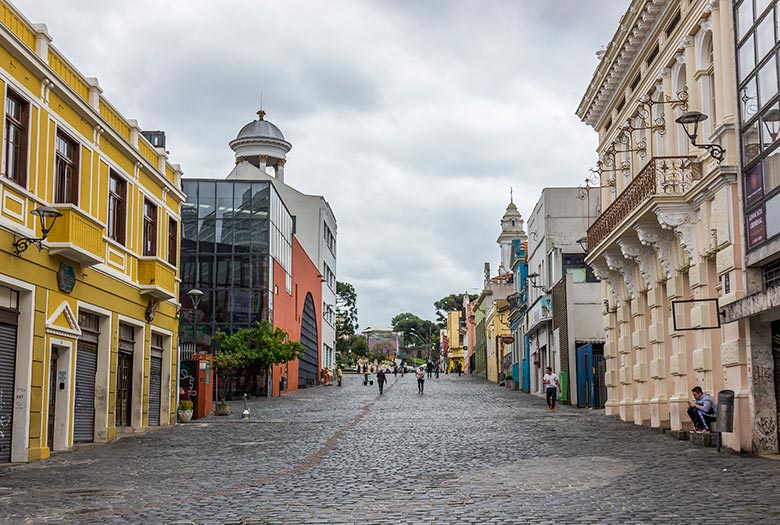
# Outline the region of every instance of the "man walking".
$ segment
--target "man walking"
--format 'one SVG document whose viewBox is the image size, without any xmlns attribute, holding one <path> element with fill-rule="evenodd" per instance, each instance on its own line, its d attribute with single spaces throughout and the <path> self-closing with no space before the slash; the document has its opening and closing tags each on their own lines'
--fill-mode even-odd
<svg viewBox="0 0 780 525">
<path fill-rule="evenodd" d="M 343 372 L 341 367 L 339 366 L 336 371 L 337 381 L 338 386 L 340 387 L 342 386 L 342 382 Z"/>
<path fill-rule="evenodd" d="M 379 392 L 381 396 L 383 393 L 383 389 L 384 385 L 387 381 L 385 371 L 383 368 L 380 368 L 377 373 L 377 381 L 379 388 Z"/>
<path fill-rule="evenodd" d="M 710 424 L 716 420 L 716 406 L 711 396 L 703 391 L 701 387 L 697 386 L 692 389 L 694 400 L 688 402 L 689 406 L 687 412 L 694 425 L 694 430 L 690 432 L 700 433 L 710 432 Z"/>
<path fill-rule="evenodd" d="M 557 374 L 553 373 L 552 367 L 546 367 L 546 373 L 543 377 L 543 383 L 546 390 L 546 400 L 548 407 L 548 411 L 555 411 L 555 404 L 557 397 L 558 388 L 560 387 Z"/>
<path fill-rule="evenodd" d="M 427 373 L 427 377 L 430 378 L 432 377 L 433 371 L 433 363 L 429 361 L 428 360 L 426 367 Z"/>
<path fill-rule="evenodd" d="M 418 387 L 418 394 L 424 394 L 425 371 L 424 367 L 420 366 L 417 371 L 416 375 Z"/>
</svg>

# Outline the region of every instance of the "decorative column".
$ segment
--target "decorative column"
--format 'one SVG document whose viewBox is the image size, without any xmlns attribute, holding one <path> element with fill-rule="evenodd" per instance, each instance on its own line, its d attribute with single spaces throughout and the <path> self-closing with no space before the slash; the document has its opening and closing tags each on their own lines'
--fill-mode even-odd
<svg viewBox="0 0 780 525">
<path fill-rule="evenodd" d="M 669 300 L 687 300 L 691 294 L 689 283 L 688 272 L 695 258 L 696 250 L 695 227 L 696 215 L 689 205 L 674 205 L 656 209 L 657 220 L 663 228 L 675 232 L 680 248 L 672 251 L 676 272 L 672 278 L 667 281 L 667 291 Z M 669 400 L 671 429 L 679 431 L 689 428 L 691 424 L 687 415 L 687 403 L 690 398 L 690 389 L 694 384 L 689 376 L 692 365 L 691 359 L 694 343 L 689 331 L 675 331 L 671 311 L 668 328 L 672 342 L 672 354 L 670 358 L 670 373 L 673 378 L 673 393 Z M 679 308 L 675 314 L 679 326 L 690 326 L 691 321 L 685 308 Z"/>
<path fill-rule="evenodd" d="M 267 166 L 268 156 L 266 155 L 260 155 L 258 158 L 258 167 L 261 171 L 265 173 L 266 172 Z"/>
<path fill-rule="evenodd" d="M 617 241 L 625 258 L 635 263 L 639 271 L 639 278 L 637 279 L 638 293 L 632 301 L 632 309 L 634 328 L 632 335 L 632 343 L 634 363 L 633 370 L 633 379 L 636 384 L 636 396 L 634 402 L 634 424 L 643 424 L 651 419 L 650 406 L 649 402 L 652 396 L 649 380 L 649 347 L 648 326 L 651 320 L 649 314 L 648 293 L 654 286 L 653 272 L 653 265 L 655 261 L 655 256 L 652 249 L 640 243 L 638 239 L 622 238 Z"/>
<path fill-rule="evenodd" d="M 667 296 L 666 281 L 672 277 L 672 243 L 674 239 L 673 233 L 654 225 L 636 225 L 635 229 L 642 244 L 653 249 L 655 256 L 654 286 L 649 289 L 647 295 L 650 314 L 650 323 L 648 331 L 648 339 L 652 349 L 652 357 L 650 361 L 650 376 L 653 381 L 653 396 L 650 400 L 650 411 L 651 427 L 669 427 L 669 405 L 668 392 L 672 391 L 673 386 L 668 372 L 672 346 L 667 327 L 669 320 L 669 301 Z"/>
<path fill-rule="evenodd" d="M 621 396 L 619 409 L 621 419 L 625 421 L 634 421 L 634 405 L 636 397 L 633 378 L 633 345 L 634 321 L 632 313 L 632 302 L 636 297 L 635 265 L 626 260 L 620 252 L 606 252 L 604 257 L 610 269 L 619 273 L 623 277 L 622 281 L 629 295 L 624 295 L 617 309 L 617 318 L 619 329 L 618 347 L 619 359 L 619 377 Z"/>
<path fill-rule="evenodd" d="M 602 297 L 604 306 L 603 319 L 606 339 L 604 353 L 606 367 L 605 378 L 605 385 L 607 389 L 607 400 L 605 404 L 605 415 L 618 415 L 621 400 L 618 381 L 619 361 L 618 343 L 620 335 L 618 330 L 617 311 L 618 296 L 616 292 L 620 277 L 617 273 L 610 270 L 601 258 L 590 265 L 594 273 L 602 282 Z"/>
<path fill-rule="evenodd" d="M 286 161 L 285 159 L 279 159 L 277 164 L 275 168 L 275 175 L 277 179 L 281 182 L 284 182 L 284 168 Z"/>
</svg>

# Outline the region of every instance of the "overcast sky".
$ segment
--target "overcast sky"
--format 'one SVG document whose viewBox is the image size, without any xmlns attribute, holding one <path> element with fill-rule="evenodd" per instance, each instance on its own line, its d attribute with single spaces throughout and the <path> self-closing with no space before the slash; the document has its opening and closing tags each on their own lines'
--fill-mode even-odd
<svg viewBox="0 0 780 525">
<path fill-rule="evenodd" d="M 235 164 L 228 143 L 242 126 L 256 117 L 262 91 L 266 119 L 278 125 L 292 145 L 285 171 L 285 181 L 305 193 L 325 195 L 338 219 L 338 280 L 351 282 L 357 289 L 360 327 L 388 325 L 393 314 L 409 311 L 433 320 L 433 301 L 451 293 L 481 290 L 484 261 L 498 268 L 500 223 L 512 186 L 518 209 L 527 218 L 544 186 L 578 186 L 594 162 L 597 135 L 573 115 L 597 64 L 595 51 L 610 40 L 630 0 L 307 0 L 135 0 L 131 2 L 96 0 L 16 0 L 16 4 L 33 23 L 46 23 L 58 49 L 86 76 L 97 76 L 106 96 L 125 117 L 137 119 L 143 129 L 165 129 L 172 162 L 181 164 L 187 177 L 224 178 Z"/>
</svg>

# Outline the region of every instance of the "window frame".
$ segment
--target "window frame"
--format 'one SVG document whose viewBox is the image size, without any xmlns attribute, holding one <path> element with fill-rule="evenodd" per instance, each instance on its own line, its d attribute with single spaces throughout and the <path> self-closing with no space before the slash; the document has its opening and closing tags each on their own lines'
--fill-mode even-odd
<svg viewBox="0 0 780 525">
<path fill-rule="evenodd" d="M 3 144 L 4 149 L 3 158 L 3 166 L 4 172 L 7 178 L 26 188 L 28 169 L 30 114 L 30 102 L 14 90 L 6 88 L 4 135 Z M 12 126 L 17 129 L 21 138 L 14 164 L 16 173 L 12 174 L 9 171 L 9 156 L 11 153 L 11 149 L 9 141 L 10 136 L 9 129 Z M 13 101 L 20 106 L 20 115 L 19 120 L 9 115 L 8 106 L 9 101 Z"/>
<path fill-rule="evenodd" d="M 54 197 L 53 202 L 61 204 L 73 204 L 78 206 L 79 188 L 79 184 L 80 142 L 76 140 L 69 134 L 65 132 L 62 128 L 58 127 L 55 136 L 55 142 L 54 146 L 55 152 L 54 181 Z M 58 141 L 62 141 L 72 146 L 72 158 L 61 153 L 58 148 Z M 63 180 L 64 174 L 60 171 L 63 166 L 71 168 L 72 172 L 69 183 Z M 66 187 L 68 183 L 70 188 Z"/>
<path fill-rule="evenodd" d="M 149 198 L 145 196 L 143 203 L 143 227 L 142 252 L 143 256 L 157 257 L 157 229 L 159 210 L 158 206 Z"/>
<path fill-rule="evenodd" d="M 173 217 L 168 216 L 168 257 L 167 262 L 175 267 L 177 266 L 178 234 L 178 226 L 179 222 Z"/>
<path fill-rule="evenodd" d="M 110 169 L 109 173 L 107 223 L 107 234 L 109 238 L 123 245 L 126 243 L 127 220 L 127 181 L 116 172 Z M 112 186 L 112 181 L 118 181 L 119 188 L 123 195 L 113 191 Z M 117 208 L 112 217 L 113 203 L 117 203 Z"/>
</svg>

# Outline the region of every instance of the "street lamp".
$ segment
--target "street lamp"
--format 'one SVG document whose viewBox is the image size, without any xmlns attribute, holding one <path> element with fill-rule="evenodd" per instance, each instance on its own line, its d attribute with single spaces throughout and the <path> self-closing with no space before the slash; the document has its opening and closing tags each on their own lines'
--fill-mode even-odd
<svg viewBox="0 0 780 525">
<path fill-rule="evenodd" d="M 33 243 L 37 244 L 39 252 L 42 248 L 41 242 L 46 239 L 55 222 L 58 217 L 62 216 L 61 212 L 54 208 L 46 206 L 41 206 L 29 212 L 39 218 L 41 229 L 41 238 L 29 237 L 22 237 L 18 239 L 13 243 L 15 255 L 19 256 L 22 253 Z"/>
<path fill-rule="evenodd" d="M 191 289 L 186 293 L 189 297 L 193 307 L 193 341 L 194 349 L 197 350 L 197 334 L 198 312 L 198 307 L 204 294 L 205 293 L 198 289 Z"/>
<path fill-rule="evenodd" d="M 587 236 L 585 236 L 580 238 L 576 241 L 580 246 L 583 250 L 583 251 L 586 255 L 588 252 L 588 241 Z"/>
<path fill-rule="evenodd" d="M 707 150 L 711 157 L 719 163 L 723 160 L 725 151 L 719 144 L 696 144 L 699 123 L 708 119 L 708 116 L 700 112 L 694 111 L 690 111 L 682 114 L 674 121 L 682 126 L 692 145 Z"/>
<path fill-rule="evenodd" d="M 549 290 L 546 286 L 542 285 L 537 285 L 535 281 L 539 276 L 539 274 L 534 272 L 535 273 L 532 273 L 527 276 L 527 280 L 529 280 L 532 287 L 534 288 L 541 289 L 544 294 L 545 294 L 549 293 Z"/>
<path fill-rule="evenodd" d="M 776 107 L 770 110 L 764 115 L 762 119 L 769 135 L 771 139 L 771 143 L 775 141 L 780 133 L 780 110 Z"/>
</svg>

